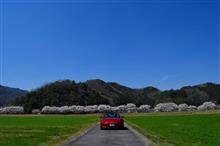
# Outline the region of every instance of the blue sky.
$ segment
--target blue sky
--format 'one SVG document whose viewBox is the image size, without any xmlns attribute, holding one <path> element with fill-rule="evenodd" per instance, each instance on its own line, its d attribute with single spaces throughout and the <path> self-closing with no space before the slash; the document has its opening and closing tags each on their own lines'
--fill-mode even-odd
<svg viewBox="0 0 220 146">
<path fill-rule="evenodd" d="M 219 11 L 219 3 L 216 1 L 201 0 L 161 1 L 93 1 L 89 0 L 85 1 L 65 1 L 51 0 L 49 1 L 1 0 L 1 62 L 2 66 L 1 73 L 2 77 L 1 84 L 30 90 L 52 81 L 66 79 L 71 79 L 78 82 L 97 78 L 120 83 L 130 87 L 139 88 L 147 86 L 155 86 L 161 89 L 179 88 L 185 85 L 192 85 L 207 82 L 212 82 L 219 83 Z"/>
</svg>

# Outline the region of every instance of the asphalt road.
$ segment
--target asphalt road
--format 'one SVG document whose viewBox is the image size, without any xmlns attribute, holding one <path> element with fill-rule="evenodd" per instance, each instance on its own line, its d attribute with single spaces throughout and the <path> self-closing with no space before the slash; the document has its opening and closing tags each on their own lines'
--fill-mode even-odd
<svg viewBox="0 0 220 146">
<path fill-rule="evenodd" d="M 146 146 L 150 145 L 148 141 L 133 131 L 135 130 L 131 130 L 127 128 L 124 130 L 100 130 L 99 125 L 97 125 L 92 128 L 85 134 L 84 135 L 72 140 L 65 144 L 65 146 Z"/>
</svg>

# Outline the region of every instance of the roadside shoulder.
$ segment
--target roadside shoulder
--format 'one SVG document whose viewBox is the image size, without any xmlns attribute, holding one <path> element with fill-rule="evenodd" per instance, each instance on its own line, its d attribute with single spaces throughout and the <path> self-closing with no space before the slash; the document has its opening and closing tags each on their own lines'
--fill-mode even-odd
<svg viewBox="0 0 220 146">
<path fill-rule="evenodd" d="M 125 122 L 125 126 L 139 138 L 140 138 L 140 140 L 144 143 L 145 143 L 146 146 L 156 146 L 156 144 L 145 136 L 143 135 L 134 128 L 126 123 Z"/>
<path fill-rule="evenodd" d="M 71 143 L 75 142 L 77 140 L 81 137 L 83 136 L 93 129 L 99 124 L 97 123 L 93 123 L 95 124 L 92 124 L 85 128 L 81 131 L 76 134 L 75 134 L 71 137 L 59 145 L 60 146 L 67 146 L 71 145 Z"/>
</svg>

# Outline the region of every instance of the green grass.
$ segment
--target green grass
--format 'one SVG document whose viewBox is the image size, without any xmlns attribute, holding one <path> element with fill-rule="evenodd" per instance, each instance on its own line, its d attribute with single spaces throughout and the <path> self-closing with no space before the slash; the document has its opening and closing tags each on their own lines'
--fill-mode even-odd
<svg viewBox="0 0 220 146">
<path fill-rule="evenodd" d="M 183 113 L 170 113 L 136 114 L 124 114 L 125 120 L 132 126 L 161 145 L 167 145 L 172 144 L 180 146 L 216 146 L 220 145 L 220 113 L 215 111 L 210 113 L 209 112 Z M 21 116 L 0 116 L 0 146 L 23 146 L 54 145 L 58 144 L 71 137 L 78 134 L 89 127 L 93 123 L 98 122 L 98 115 L 65 115 L 31 116 Z"/>
<path fill-rule="evenodd" d="M 183 114 L 177 113 L 179 114 L 152 114 L 148 115 L 146 114 L 134 115 L 136 114 L 130 115 L 125 116 L 126 121 L 132 126 L 138 130 L 145 135 L 151 138 L 155 141 L 161 145 L 168 145 L 172 144 L 180 146 L 220 146 L 220 113 L 215 113 L 207 114 L 209 113 L 201 114 L 198 113 L 194 114 L 187 114 L 183 113 Z"/>
<path fill-rule="evenodd" d="M 55 115 L 53 116 L 0 116 L 0 145 L 3 146 L 27 146 L 50 145 L 55 145 L 69 138 L 74 135 L 79 134 L 79 133 L 87 128 L 93 123 L 97 122 L 97 118 L 98 119 L 96 115 L 83 115 L 69 116 Z"/>
</svg>

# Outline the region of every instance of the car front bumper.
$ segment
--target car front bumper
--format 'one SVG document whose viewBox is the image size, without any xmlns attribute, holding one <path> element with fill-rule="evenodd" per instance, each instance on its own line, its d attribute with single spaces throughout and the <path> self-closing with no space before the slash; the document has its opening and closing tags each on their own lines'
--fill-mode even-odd
<svg viewBox="0 0 220 146">
<path fill-rule="evenodd" d="M 110 123 L 106 124 L 100 124 L 100 128 L 103 129 L 123 129 L 124 128 L 124 124 L 120 123 Z"/>
</svg>

